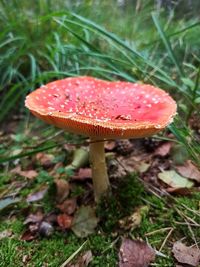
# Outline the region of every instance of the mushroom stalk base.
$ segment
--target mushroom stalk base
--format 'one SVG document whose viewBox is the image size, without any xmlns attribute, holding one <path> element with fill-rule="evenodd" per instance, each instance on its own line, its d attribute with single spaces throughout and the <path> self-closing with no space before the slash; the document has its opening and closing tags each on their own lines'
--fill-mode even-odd
<svg viewBox="0 0 200 267">
<path fill-rule="evenodd" d="M 105 158 L 104 141 L 94 140 L 96 139 L 91 139 L 90 148 L 90 160 L 92 171 L 92 177 L 93 181 L 94 193 L 95 201 L 98 202 L 104 194 L 106 194 L 110 186 L 107 170 Z"/>
</svg>

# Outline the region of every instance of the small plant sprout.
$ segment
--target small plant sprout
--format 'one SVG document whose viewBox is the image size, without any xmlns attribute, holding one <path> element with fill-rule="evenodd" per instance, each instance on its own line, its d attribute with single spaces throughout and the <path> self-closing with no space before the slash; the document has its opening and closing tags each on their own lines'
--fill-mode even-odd
<svg viewBox="0 0 200 267">
<path fill-rule="evenodd" d="M 36 90 L 28 95 L 25 102 L 26 107 L 36 116 L 46 122 L 73 133 L 82 134 L 90 137 L 90 159 L 91 165 L 95 199 L 97 202 L 107 192 L 110 186 L 106 167 L 104 147 L 104 140 L 109 139 L 139 138 L 153 135 L 164 129 L 171 122 L 176 113 L 176 103 L 166 92 L 158 88 L 149 85 L 118 81 L 114 82 L 106 81 L 91 77 L 83 76 L 68 78 L 52 82 Z"/>
</svg>

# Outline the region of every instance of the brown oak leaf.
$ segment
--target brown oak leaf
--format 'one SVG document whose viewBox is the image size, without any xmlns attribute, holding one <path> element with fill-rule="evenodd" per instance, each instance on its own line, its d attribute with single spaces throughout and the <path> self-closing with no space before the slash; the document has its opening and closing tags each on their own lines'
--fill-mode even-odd
<svg viewBox="0 0 200 267">
<path fill-rule="evenodd" d="M 200 260 L 200 250 L 196 247 L 187 247 L 186 245 L 179 241 L 178 241 L 174 243 L 172 251 L 176 260 L 180 263 L 185 264 L 187 264 L 191 266 L 195 267 L 199 266 Z"/>
<path fill-rule="evenodd" d="M 124 239 L 122 242 L 119 253 L 119 267 L 148 267 L 150 263 L 154 261 L 155 259 L 155 253 L 154 249 L 149 246 L 148 244 L 143 241 L 138 240 Z"/>
</svg>

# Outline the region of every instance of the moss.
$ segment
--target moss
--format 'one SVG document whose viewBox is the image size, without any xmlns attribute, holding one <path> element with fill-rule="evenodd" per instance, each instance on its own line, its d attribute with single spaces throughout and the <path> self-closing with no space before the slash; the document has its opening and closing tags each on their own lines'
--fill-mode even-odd
<svg viewBox="0 0 200 267">
<path fill-rule="evenodd" d="M 4 239 L 0 246 L 1 248 L 1 257 L 0 259 L 3 263 L 2 267 L 11 266 L 21 266 L 22 258 L 27 258 L 28 266 L 32 266 L 41 267 L 48 263 L 48 266 L 58 266 L 62 264 L 73 252 L 77 250 L 80 245 L 80 241 L 71 234 L 65 237 L 60 233 L 56 233 L 52 238 L 48 239 L 44 239 L 36 240 L 31 242 L 27 242 L 14 239 L 7 239 L 9 238 Z M 12 257 L 12 261 L 10 260 Z"/>
<path fill-rule="evenodd" d="M 49 266 L 55 267 L 59 266 L 69 257 L 77 250 L 84 241 L 79 239 L 70 232 L 66 233 L 60 233 L 56 232 L 51 238 L 47 239 L 42 239 L 36 240 L 29 242 L 22 241 L 15 237 L 11 239 L 7 238 L 3 239 L 0 245 L 0 257 L 1 267 L 7 267 L 22 266 L 22 258 L 26 262 L 27 266 L 43 267 L 46 263 Z M 91 249 L 93 254 L 94 259 L 91 264 L 91 266 L 116 266 L 116 254 L 113 248 L 110 248 L 110 244 L 112 240 L 108 237 L 97 235 L 92 235 L 88 240 L 87 245 L 83 249 L 83 250 Z"/>
<path fill-rule="evenodd" d="M 117 262 L 117 257 L 115 248 L 112 245 L 113 240 L 112 239 L 110 236 L 98 235 L 94 235 L 90 237 L 89 242 L 89 247 L 92 251 L 94 258 L 90 266 L 116 266 Z"/>
<path fill-rule="evenodd" d="M 97 213 L 101 220 L 101 225 L 104 231 L 109 232 L 114 231 L 118 227 L 118 223 L 119 219 L 128 215 L 134 211 L 134 209 L 140 205 L 144 204 L 141 197 L 144 193 L 144 189 L 142 184 L 139 181 L 135 175 L 130 175 L 121 180 L 115 185 L 115 189 L 112 194 L 110 194 L 107 198 L 103 199 L 97 208 Z"/>
<path fill-rule="evenodd" d="M 146 195 L 144 188 L 141 182 L 139 181 L 137 176 L 133 174 L 131 176 L 131 174 L 121 180 L 118 186 L 116 191 L 114 191 L 114 194 L 117 198 L 122 208 L 124 214 L 127 215 L 131 212 L 132 212 L 134 208 L 142 204 L 143 202 L 141 199 L 141 197 Z"/>
</svg>

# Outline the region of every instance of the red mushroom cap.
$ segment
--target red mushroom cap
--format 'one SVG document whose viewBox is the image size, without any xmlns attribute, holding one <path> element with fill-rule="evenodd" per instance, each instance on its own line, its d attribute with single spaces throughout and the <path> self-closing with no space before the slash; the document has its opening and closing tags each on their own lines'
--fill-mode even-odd
<svg viewBox="0 0 200 267">
<path fill-rule="evenodd" d="M 170 123 L 176 113 L 176 102 L 164 91 L 151 85 L 117 81 L 113 82 L 98 79 L 91 77 L 83 76 L 79 77 L 68 78 L 52 82 L 36 90 L 28 95 L 25 102 L 26 107 L 30 109 L 33 114 L 46 122 L 75 133 L 82 134 L 92 137 L 101 138 L 135 138 L 149 136 L 160 131 Z"/>
</svg>

